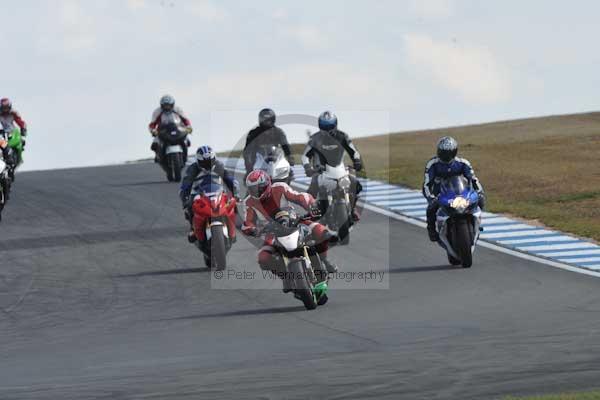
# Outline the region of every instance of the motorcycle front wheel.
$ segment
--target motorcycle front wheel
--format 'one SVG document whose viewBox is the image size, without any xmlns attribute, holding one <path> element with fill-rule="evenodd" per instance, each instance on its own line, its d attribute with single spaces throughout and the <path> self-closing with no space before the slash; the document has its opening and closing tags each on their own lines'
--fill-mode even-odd
<svg viewBox="0 0 600 400">
<path fill-rule="evenodd" d="M 466 219 L 462 219 L 455 222 L 454 228 L 455 230 L 453 243 L 456 251 L 460 258 L 461 263 L 464 268 L 470 268 L 472 265 L 472 243 L 473 243 L 470 225 L 470 221 Z"/>
<path fill-rule="evenodd" d="M 212 269 L 217 270 L 224 270 L 226 267 L 226 241 L 222 225 L 215 225 L 211 227 L 211 241 L 210 245 L 211 263 Z"/>
<path fill-rule="evenodd" d="M 167 179 L 171 182 L 180 182 L 181 178 L 183 165 L 182 158 L 183 158 L 181 153 L 172 153 L 167 155 Z"/>
<path fill-rule="evenodd" d="M 317 308 L 317 301 L 311 287 L 303 268 L 302 261 L 296 260 L 298 261 L 292 261 L 288 266 L 288 270 L 293 278 L 295 288 L 294 292 L 296 297 L 302 301 L 307 310 L 313 310 Z"/>
</svg>

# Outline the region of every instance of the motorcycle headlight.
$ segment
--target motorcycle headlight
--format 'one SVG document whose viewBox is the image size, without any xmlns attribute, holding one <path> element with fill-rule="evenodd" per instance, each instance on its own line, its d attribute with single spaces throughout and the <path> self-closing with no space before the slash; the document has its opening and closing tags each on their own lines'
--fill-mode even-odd
<svg viewBox="0 0 600 400">
<path fill-rule="evenodd" d="M 347 190 L 350 188 L 351 182 L 349 177 L 342 177 L 339 181 L 339 185 L 342 189 Z"/>
<path fill-rule="evenodd" d="M 458 196 L 451 201 L 449 205 L 458 212 L 461 213 L 465 211 L 469 206 L 470 204 L 469 200 L 463 197 L 459 196 Z"/>
</svg>

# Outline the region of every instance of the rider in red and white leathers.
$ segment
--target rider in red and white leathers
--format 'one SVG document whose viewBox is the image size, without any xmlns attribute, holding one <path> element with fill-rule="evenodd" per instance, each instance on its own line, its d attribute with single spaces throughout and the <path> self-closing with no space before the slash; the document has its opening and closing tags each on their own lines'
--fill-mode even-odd
<svg viewBox="0 0 600 400">
<path fill-rule="evenodd" d="M 247 235 L 254 236 L 258 235 L 257 220 L 259 213 L 268 219 L 273 218 L 278 211 L 290 203 L 298 205 L 305 209 L 316 208 L 316 201 L 310 194 L 295 191 L 288 184 L 281 182 L 271 183 L 269 176 L 263 171 L 256 170 L 251 172 L 246 179 L 246 185 L 248 189 L 249 195 L 245 200 L 246 212 L 246 218 L 242 227 L 242 232 Z M 328 229 L 322 224 L 306 220 L 305 224 L 309 226 L 312 235 L 317 243 L 316 249 L 328 272 L 334 274 L 338 267 L 327 259 L 328 243 L 330 236 Z M 263 269 L 274 270 L 278 269 L 273 260 L 274 248 L 274 237 L 268 234 L 258 254 L 258 263 Z"/>
<path fill-rule="evenodd" d="M 157 136 L 159 131 L 160 126 L 164 123 L 170 122 L 172 114 L 175 114 L 175 119 L 179 121 L 180 128 L 190 134 L 192 133 L 192 127 L 190 119 L 185 114 L 181 108 L 175 106 L 175 99 L 169 95 L 165 95 L 160 100 L 160 107 L 153 112 L 151 121 L 148 128 L 154 139 L 151 148 L 152 151 L 157 152 L 161 146 Z M 186 142 L 189 148 L 189 141 Z M 187 157 L 187 149 L 185 149 L 186 155 Z M 158 152 L 156 160 L 158 162 Z"/>
</svg>

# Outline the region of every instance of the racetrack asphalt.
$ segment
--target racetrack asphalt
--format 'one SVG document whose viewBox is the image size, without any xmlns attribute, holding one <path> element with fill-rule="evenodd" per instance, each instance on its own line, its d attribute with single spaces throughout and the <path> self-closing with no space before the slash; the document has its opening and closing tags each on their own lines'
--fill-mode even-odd
<svg viewBox="0 0 600 400">
<path fill-rule="evenodd" d="M 424 229 L 367 211 L 352 235 L 350 246 L 333 248 L 330 255 L 344 271 L 384 271 L 390 289 L 366 290 L 331 290 L 329 304 L 306 312 L 300 302 L 278 290 L 211 290 L 211 279 L 198 250 L 185 240 L 186 228 L 179 203 L 177 185 L 167 183 L 157 165 L 145 164 L 20 173 L 0 227 L 0 399 L 191 399 L 232 398 L 255 399 L 304 398 L 469 399 L 494 399 L 512 395 L 600 388 L 600 280 L 479 247 L 471 270 L 449 267 L 441 249 L 428 242 Z M 241 237 L 229 254 L 231 264 L 253 266 L 256 249 Z"/>
</svg>

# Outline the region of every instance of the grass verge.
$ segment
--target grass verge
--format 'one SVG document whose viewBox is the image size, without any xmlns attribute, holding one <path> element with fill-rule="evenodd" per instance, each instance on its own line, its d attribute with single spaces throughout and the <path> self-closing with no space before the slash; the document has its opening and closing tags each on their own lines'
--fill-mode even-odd
<svg viewBox="0 0 600 400">
<path fill-rule="evenodd" d="M 525 397 L 508 397 L 504 400 L 600 400 L 600 391 L 591 391 L 593 392 L 573 393 L 568 393 L 549 395 L 545 395 Z"/>
</svg>

